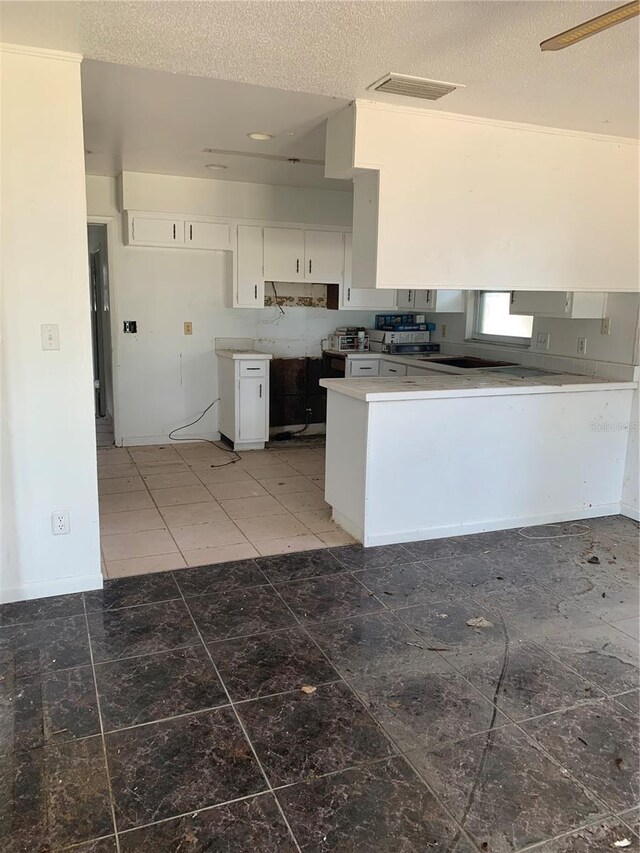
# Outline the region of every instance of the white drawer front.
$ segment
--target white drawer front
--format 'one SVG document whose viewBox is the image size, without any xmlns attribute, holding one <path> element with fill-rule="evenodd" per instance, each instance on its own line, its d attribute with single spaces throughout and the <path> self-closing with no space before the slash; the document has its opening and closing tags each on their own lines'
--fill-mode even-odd
<svg viewBox="0 0 640 853">
<path fill-rule="evenodd" d="M 383 361 L 382 365 L 381 374 L 383 376 L 398 376 L 402 377 L 407 375 L 407 366 L 403 364 Z"/>
<path fill-rule="evenodd" d="M 242 360 L 240 363 L 240 376 L 258 377 L 266 375 L 266 362 L 262 361 L 256 361 Z"/>
<path fill-rule="evenodd" d="M 379 360 L 375 359 L 359 359 L 357 360 L 349 360 L 349 376 L 379 376 Z"/>
</svg>

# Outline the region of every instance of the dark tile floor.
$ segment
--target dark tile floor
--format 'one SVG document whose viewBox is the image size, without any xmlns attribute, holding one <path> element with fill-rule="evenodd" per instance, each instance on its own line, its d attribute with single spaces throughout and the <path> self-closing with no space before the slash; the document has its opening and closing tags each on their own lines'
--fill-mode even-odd
<svg viewBox="0 0 640 853">
<path fill-rule="evenodd" d="M 103 590 L 0 607 L 0 850 L 7 853 L 159 853 L 220 851 L 503 852 L 529 849 L 553 853 L 623 849 L 638 852 L 638 524 L 621 517 L 588 520 L 589 531 L 565 525 L 526 530 L 528 539 L 513 531 L 370 549 L 353 546 L 107 581 Z"/>
</svg>

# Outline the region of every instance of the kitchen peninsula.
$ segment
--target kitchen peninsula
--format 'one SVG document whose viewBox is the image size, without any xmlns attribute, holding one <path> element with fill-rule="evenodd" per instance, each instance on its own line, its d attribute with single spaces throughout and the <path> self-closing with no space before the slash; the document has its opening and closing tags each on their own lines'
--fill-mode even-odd
<svg viewBox="0 0 640 853">
<path fill-rule="evenodd" d="M 634 382 L 612 382 L 579 375 L 562 374 L 525 378 L 477 372 L 474 376 L 444 375 L 423 377 L 320 380 L 328 392 L 325 500 L 332 506 L 334 520 L 366 546 L 429 539 L 619 513 Z"/>
</svg>

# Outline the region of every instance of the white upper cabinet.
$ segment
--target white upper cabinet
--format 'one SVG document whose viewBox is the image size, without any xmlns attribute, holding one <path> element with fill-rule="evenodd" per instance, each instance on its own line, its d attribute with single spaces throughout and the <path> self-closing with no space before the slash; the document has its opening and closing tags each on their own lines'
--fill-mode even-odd
<svg viewBox="0 0 640 853">
<path fill-rule="evenodd" d="M 387 291 L 352 287 L 352 233 L 344 233 L 344 281 L 340 291 L 340 310 L 369 310 L 396 309 L 396 290 Z"/>
<path fill-rule="evenodd" d="M 228 250 L 230 247 L 230 227 L 228 223 L 218 223 L 200 220 L 188 220 L 184 222 L 184 241 L 187 247 L 214 250 Z"/>
<path fill-rule="evenodd" d="M 422 311 L 436 313 L 463 313 L 465 309 L 464 291 L 460 290 L 412 289 L 398 291 L 398 297 L 397 302 L 398 308 L 415 311 Z"/>
<path fill-rule="evenodd" d="M 305 280 L 314 283 L 339 283 L 343 281 L 343 271 L 344 255 L 343 232 L 306 230 L 304 234 L 305 264 L 304 272 Z"/>
<path fill-rule="evenodd" d="M 263 240 L 263 228 L 258 226 L 239 225 L 237 231 L 237 259 L 236 282 L 233 290 L 232 307 L 245 308 L 264 308 Z"/>
<path fill-rule="evenodd" d="M 274 228 L 266 227 L 264 231 L 264 280 L 272 281 L 296 282 L 305 280 L 305 233 L 302 229 L 284 228 Z"/>
<path fill-rule="evenodd" d="M 128 213 L 125 232 L 128 245 L 164 246 L 184 245 L 184 232 L 182 220 L 169 216 L 146 214 Z"/>
<path fill-rule="evenodd" d="M 599 292 L 535 291 L 511 291 L 510 314 L 572 319 L 601 319 L 605 317 L 606 305 L 606 293 Z"/>
</svg>

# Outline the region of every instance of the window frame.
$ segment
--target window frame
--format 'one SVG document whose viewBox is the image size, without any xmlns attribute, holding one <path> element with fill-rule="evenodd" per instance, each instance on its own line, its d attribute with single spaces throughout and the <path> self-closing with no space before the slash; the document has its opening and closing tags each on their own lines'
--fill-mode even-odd
<svg viewBox="0 0 640 853">
<path fill-rule="evenodd" d="M 478 290 L 474 294 L 471 316 L 472 323 L 471 324 L 470 335 L 467 340 L 486 343 L 511 346 L 511 347 L 530 348 L 532 341 L 533 329 L 531 336 L 527 337 L 488 334 L 480 331 L 480 315 L 482 299 L 482 294 L 487 293 L 510 293 L 510 291 L 497 290 Z M 529 315 L 533 318 L 535 315 Z"/>
</svg>

